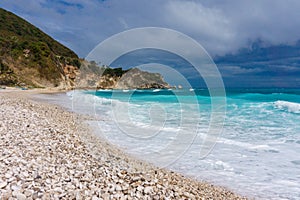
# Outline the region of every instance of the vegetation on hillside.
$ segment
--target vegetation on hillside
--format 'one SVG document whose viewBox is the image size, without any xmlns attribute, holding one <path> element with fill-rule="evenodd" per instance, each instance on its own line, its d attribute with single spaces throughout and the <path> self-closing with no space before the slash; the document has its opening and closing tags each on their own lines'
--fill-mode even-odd
<svg viewBox="0 0 300 200">
<path fill-rule="evenodd" d="M 110 76 L 123 77 L 121 76 L 130 70 L 124 70 L 121 68 L 113 68 L 107 67 L 104 72 L 103 75 L 108 75 Z"/>
<path fill-rule="evenodd" d="M 57 85 L 60 80 L 63 72 L 61 68 L 61 64 L 65 65 L 67 64 L 80 67 L 80 61 L 78 57 L 74 52 L 53 39 L 49 36 L 23 19 L 17 16 L 12 13 L 0 8 L 0 62 L 1 67 L 5 66 L 12 69 L 13 73 L 18 73 L 26 68 L 30 68 L 30 72 L 34 71 L 38 75 L 40 79 L 45 79 Z M 20 78 L 26 82 L 26 77 L 24 76 Z M 1 70 L 2 75 L 8 71 Z"/>
<path fill-rule="evenodd" d="M 100 66 L 94 61 L 90 61 L 88 64 L 88 68 L 94 73 L 100 75 L 112 77 L 120 77 L 124 74 L 130 70 L 131 69 L 125 70 L 124 71 L 122 67 L 116 68 L 112 68 L 108 66 Z"/>
</svg>

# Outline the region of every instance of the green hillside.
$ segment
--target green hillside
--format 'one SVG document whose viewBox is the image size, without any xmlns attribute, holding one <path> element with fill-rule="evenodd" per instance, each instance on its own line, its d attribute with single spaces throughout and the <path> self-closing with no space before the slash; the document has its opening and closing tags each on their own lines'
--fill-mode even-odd
<svg viewBox="0 0 300 200">
<path fill-rule="evenodd" d="M 80 68 L 80 61 L 74 52 L 53 39 L 49 36 L 28 22 L 12 13 L 0 8 L 0 84 L 15 85 L 22 83 L 27 85 L 36 86 L 58 86 L 63 79 L 64 75 L 64 71 L 63 67 L 66 65 L 71 65 Z"/>
</svg>

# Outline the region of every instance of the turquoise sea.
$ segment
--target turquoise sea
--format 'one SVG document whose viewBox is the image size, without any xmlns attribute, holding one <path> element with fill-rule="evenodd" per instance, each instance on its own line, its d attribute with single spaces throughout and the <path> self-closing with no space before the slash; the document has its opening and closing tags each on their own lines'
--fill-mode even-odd
<svg viewBox="0 0 300 200">
<path fill-rule="evenodd" d="M 131 154 L 160 166 L 169 168 L 200 180 L 204 180 L 227 187 L 232 190 L 250 197 L 261 199 L 300 199 L 300 89 L 226 89 L 225 105 L 220 105 L 225 112 L 218 116 L 224 117 L 224 121 L 216 120 L 212 123 L 219 123 L 216 127 L 222 127 L 220 134 L 210 139 L 210 143 L 205 143 L 211 130 L 215 127 L 210 123 L 212 119 L 212 98 L 224 98 L 219 96 L 211 97 L 206 89 L 189 89 L 185 90 L 123 90 L 73 91 L 68 93 L 75 111 L 88 113 L 98 117 L 98 132 L 110 141 Z M 200 153 L 206 144 L 212 149 L 208 155 L 204 156 Z"/>
</svg>

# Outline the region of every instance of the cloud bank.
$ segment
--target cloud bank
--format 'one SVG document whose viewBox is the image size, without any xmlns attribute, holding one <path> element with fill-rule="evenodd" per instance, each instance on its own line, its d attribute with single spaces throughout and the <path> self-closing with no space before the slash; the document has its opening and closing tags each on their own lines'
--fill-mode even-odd
<svg viewBox="0 0 300 200">
<path fill-rule="evenodd" d="M 236 52 L 239 48 L 246 47 L 258 39 L 264 41 L 266 45 L 293 44 L 300 39 L 300 1 L 296 0 L 246 0 L 242 1 L 236 0 L 219 1 L 215 0 L 205 1 L 207 0 L 154 0 L 150 1 L 142 0 L 128 0 L 124 1 L 114 0 L 30 0 L 1 0 L 0 6 L 17 14 L 23 17 L 49 34 L 59 41 L 73 49 L 83 58 L 100 42 L 110 36 L 119 32 L 133 28 L 148 26 L 154 26 L 170 28 L 180 31 L 190 36 L 195 39 L 207 49 L 210 54 L 215 55 L 223 55 L 229 53 Z"/>
</svg>

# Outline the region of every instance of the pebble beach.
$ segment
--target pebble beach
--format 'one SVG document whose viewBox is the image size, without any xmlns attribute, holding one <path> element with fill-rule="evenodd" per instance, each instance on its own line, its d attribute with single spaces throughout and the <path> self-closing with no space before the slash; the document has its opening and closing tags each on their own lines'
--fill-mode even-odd
<svg viewBox="0 0 300 200">
<path fill-rule="evenodd" d="M 30 199 L 110 199 L 247 199 L 223 188 L 204 182 L 200 182 L 172 171 L 158 168 L 152 165 L 129 156 L 102 138 L 96 136 L 85 121 L 93 119 L 89 116 L 77 114 L 55 105 L 33 99 L 32 94 L 38 92 L 24 91 L 16 91 L 4 92 L 0 91 L 0 199 L 17 199 L 21 200 Z"/>
</svg>

